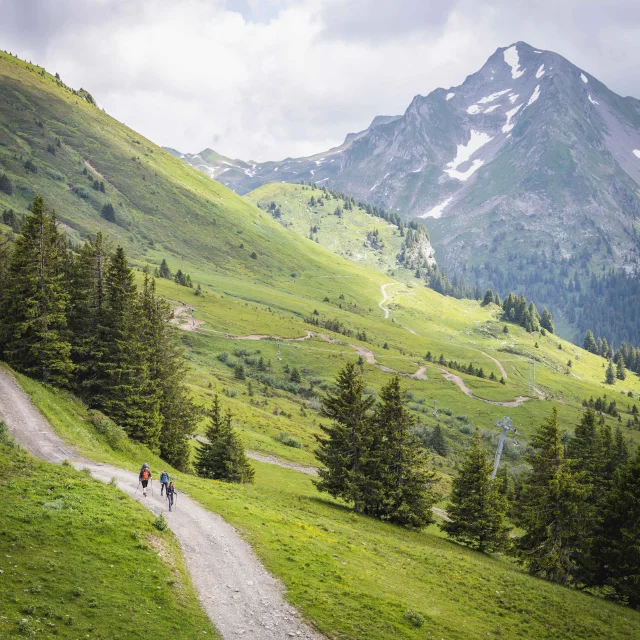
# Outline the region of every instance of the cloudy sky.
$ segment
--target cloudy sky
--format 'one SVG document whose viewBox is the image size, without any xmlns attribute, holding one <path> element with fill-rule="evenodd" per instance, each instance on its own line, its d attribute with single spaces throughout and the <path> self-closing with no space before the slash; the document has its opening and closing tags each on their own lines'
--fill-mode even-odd
<svg viewBox="0 0 640 640">
<path fill-rule="evenodd" d="M 640 97 L 640 2 L 636 0 L 583 1 L 571 0 L 317 0 L 4 0 L 0 0 L 0 47 L 60 74 L 67 84 L 88 89 L 106 111 L 159 144 L 193 152 L 209 147 L 236 158 L 262 160 L 313 154 L 340 143 L 348 132 L 362 130 L 375 115 L 402 113 L 416 93 L 426 94 L 434 88 L 454 86 L 480 67 L 496 48 L 519 40 L 560 53 L 622 94 Z"/>
</svg>

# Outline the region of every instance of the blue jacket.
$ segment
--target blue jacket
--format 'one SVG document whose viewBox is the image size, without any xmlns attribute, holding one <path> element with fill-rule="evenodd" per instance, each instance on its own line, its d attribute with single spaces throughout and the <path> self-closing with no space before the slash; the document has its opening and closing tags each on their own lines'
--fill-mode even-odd
<svg viewBox="0 0 640 640">
<path fill-rule="evenodd" d="M 165 472 L 162 472 L 160 476 L 160 482 L 163 484 L 168 483 L 170 480 L 169 474 Z"/>
</svg>

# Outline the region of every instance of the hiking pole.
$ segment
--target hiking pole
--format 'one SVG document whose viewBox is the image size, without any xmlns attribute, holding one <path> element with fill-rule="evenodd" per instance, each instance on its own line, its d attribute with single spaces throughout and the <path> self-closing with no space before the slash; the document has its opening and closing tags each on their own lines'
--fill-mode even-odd
<svg viewBox="0 0 640 640">
<path fill-rule="evenodd" d="M 138 493 L 137 492 L 140 486 L 140 481 L 139 481 L 138 485 L 134 494 L 134 495 Z"/>
</svg>

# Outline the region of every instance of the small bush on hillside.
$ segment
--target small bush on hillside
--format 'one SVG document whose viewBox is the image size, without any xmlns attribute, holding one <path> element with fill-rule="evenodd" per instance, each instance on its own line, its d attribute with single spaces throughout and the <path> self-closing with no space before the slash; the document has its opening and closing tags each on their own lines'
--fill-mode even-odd
<svg viewBox="0 0 640 640">
<path fill-rule="evenodd" d="M 37 174 L 37 167 L 30 158 L 24 164 L 24 168 L 29 171 L 30 171 L 35 174 L 36 172 Z"/>
<path fill-rule="evenodd" d="M 111 448 L 117 450 L 122 450 L 126 448 L 129 442 L 126 432 L 118 425 L 99 411 L 95 410 L 89 410 L 89 421 L 98 433 L 104 436 Z"/>
<path fill-rule="evenodd" d="M 76 187 L 74 190 L 76 194 L 80 197 L 84 199 L 88 199 L 90 197 L 90 193 L 86 188 L 82 187 Z"/>
<path fill-rule="evenodd" d="M 65 176 L 61 173 L 53 168 L 47 167 L 45 170 L 47 175 L 52 179 L 56 181 L 62 182 L 65 181 Z"/>
<path fill-rule="evenodd" d="M 404 617 L 407 620 L 416 628 L 421 627 L 425 624 L 425 619 L 422 615 L 415 611 L 411 609 L 407 609 L 405 612 Z"/>
<path fill-rule="evenodd" d="M 166 520 L 163 515 L 164 514 L 161 514 L 154 520 L 153 525 L 158 531 L 164 531 L 168 529 L 168 524 Z"/>
<path fill-rule="evenodd" d="M 302 448 L 302 444 L 296 439 L 287 433 L 279 433 L 273 438 L 278 442 L 286 446 L 299 449 Z"/>
</svg>

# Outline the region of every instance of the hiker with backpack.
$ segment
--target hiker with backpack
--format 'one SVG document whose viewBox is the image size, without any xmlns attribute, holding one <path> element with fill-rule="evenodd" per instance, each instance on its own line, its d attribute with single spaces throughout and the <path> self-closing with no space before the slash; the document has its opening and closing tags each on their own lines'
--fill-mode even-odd
<svg viewBox="0 0 640 640">
<path fill-rule="evenodd" d="M 177 494 L 172 481 L 170 481 L 166 488 L 166 495 L 168 502 L 169 506 L 169 510 L 171 513 L 175 498 Z"/>
<path fill-rule="evenodd" d="M 163 469 L 160 476 L 161 490 L 161 497 L 167 488 L 168 490 L 168 485 L 171 479 L 170 478 L 169 474 Z"/>
<path fill-rule="evenodd" d="M 141 469 L 139 476 L 139 481 L 142 485 L 143 489 L 143 496 L 147 498 L 147 489 L 148 483 L 152 478 L 150 469 L 148 464 L 144 463 Z"/>
</svg>

